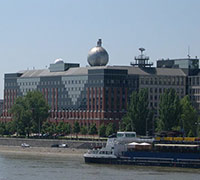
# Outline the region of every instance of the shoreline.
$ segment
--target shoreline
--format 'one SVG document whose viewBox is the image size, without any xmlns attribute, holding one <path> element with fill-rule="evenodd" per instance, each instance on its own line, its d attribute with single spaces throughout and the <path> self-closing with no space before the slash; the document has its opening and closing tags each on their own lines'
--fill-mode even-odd
<svg viewBox="0 0 200 180">
<path fill-rule="evenodd" d="M 27 155 L 31 155 L 54 156 L 77 156 L 82 157 L 85 152 L 87 152 L 87 149 L 83 149 L 69 148 L 61 148 L 43 147 L 30 147 L 24 148 L 20 146 L 10 146 L 0 145 L 0 155 L 3 154 L 10 154 Z"/>
</svg>

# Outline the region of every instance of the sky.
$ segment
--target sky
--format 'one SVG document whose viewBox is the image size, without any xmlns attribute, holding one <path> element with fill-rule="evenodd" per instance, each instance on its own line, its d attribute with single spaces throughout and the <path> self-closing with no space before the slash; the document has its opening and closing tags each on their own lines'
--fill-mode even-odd
<svg viewBox="0 0 200 180">
<path fill-rule="evenodd" d="M 83 66 L 88 65 L 87 60 L 87 56 L 90 49 L 95 46 L 98 39 L 101 38 L 103 42 L 102 46 L 106 49 L 109 54 L 109 61 L 108 65 L 129 65 L 139 53 L 138 48 L 144 47 L 146 55 L 150 56 L 150 61 L 156 65 L 156 59 L 181 58 L 187 57 L 189 48 L 191 57 L 200 56 L 200 9 L 200 0 L 27 0 L 0 0 L 0 98 L 3 98 L 4 78 L 4 73 L 14 73 L 21 70 L 32 69 L 42 69 L 46 68 L 58 58 L 62 58 L 64 62 L 79 63 Z"/>
</svg>

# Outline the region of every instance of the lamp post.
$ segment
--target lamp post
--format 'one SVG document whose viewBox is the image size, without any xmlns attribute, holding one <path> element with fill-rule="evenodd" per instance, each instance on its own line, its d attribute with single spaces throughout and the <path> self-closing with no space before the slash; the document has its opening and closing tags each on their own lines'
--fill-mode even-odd
<svg viewBox="0 0 200 180">
<path fill-rule="evenodd" d="M 54 138 L 55 140 L 56 132 L 56 127 L 57 121 L 57 117 L 53 118 L 55 119 L 54 128 Z"/>
<path fill-rule="evenodd" d="M 40 135 L 40 121 L 41 123 L 40 118 L 39 116 L 39 128 L 38 126 L 39 133 L 39 137 Z"/>
</svg>

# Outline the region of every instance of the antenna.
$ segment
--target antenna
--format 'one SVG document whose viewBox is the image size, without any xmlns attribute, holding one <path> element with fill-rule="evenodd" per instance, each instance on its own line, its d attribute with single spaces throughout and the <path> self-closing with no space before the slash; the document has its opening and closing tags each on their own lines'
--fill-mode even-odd
<svg viewBox="0 0 200 180">
<path fill-rule="evenodd" d="M 133 66 L 144 67 L 150 67 L 154 64 L 152 63 L 147 62 L 149 61 L 149 57 L 143 54 L 143 53 L 145 50 L 145 48 L 139 48 L 139 51 L 142 53 L 140 55 L 135 57 L 135 62 L 133 62 L 129 63 Z"/>
<path fill-rule="evenodd" d="M 97 43 L 97 47 L 101 47 L 102 43 L 102 40 L 100 38 Z"/>
<path fill-rule="evenodd" d="M 190 46 L 188 46 L 188 55 L 187 55 L 189 59 L 190 57 Z"/>
</svg>

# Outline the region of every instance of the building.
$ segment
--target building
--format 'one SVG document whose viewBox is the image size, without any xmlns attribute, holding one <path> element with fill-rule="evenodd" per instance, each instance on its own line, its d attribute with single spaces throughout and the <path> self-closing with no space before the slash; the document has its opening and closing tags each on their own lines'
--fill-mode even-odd
<svg viewBox="0 0 200 180">
<path fill-rule="evenodd" d="M 157 67 L 151 67 L 153 64 L 148 62 L 149 58 L 143 54 L 144 49 L 140 47 L 141 55 L 135 57 L 136 62 L 131 64 L 131 66 L 106 66 L 109 60 L 109 56 L 105 49 L 101 45 L 101 40 L 99 40 L 96 47 L 92 48 L 89 52 L 88 57 L 88 63 L 92 66 L 88 67 L 79 67 L 79 64 L 71 63 L 65 63 L 60 59 L 56 60 L 52 65 L 51 63 L 49 69 L 20 71 L 16 73 L 5 74 L 4 99 L 3 114 L 1 117 L 1 121 L 10 121 L 12 118 L 9 109 L 11 108 L 17 97 L 24 96 L 27 92 L 37 90 L 43 93 L 46 100 L 51 107 L 49 120 L 53 122 L 67 122 L 73 124 L 76 120 L 82 125 L 89 126 L 95 122 L 97 129 L 102 123 L 106 124 L 113 122 L 118 126 L 125 112 L 126 114 L 129 97 L 133 91 L 137 91 L 142 88 L 148 88 L 149 94 L 149 106 L 155 108 L 158 115 L 158 107 L 161 95 L 167 88 L 174 88 L 179 96 L 181 98 L 188 94 L 193 98 L 194 97 L 193 90 L 196 94 L 196 85 L 193 84 L 193 78 L 197 76 L 192 75 L 192 76 L 180 67 L 176 66 L 169 67 L 161 64 Z M 182 60 L 176 63 L 181 65 L 182 61 Z M 200 90 L 198 90 L 199 95 L 197 99 L 200 97 Z M 192 59 L 188 59 L 189 62 L 194 60 Z M 166 62 L 162 59 L 163 64 Z M 194 61 L 198 61 L 197 57 Z"/>
<path fill-rule="evenodd" d="M 0 118 L 2 116 L 3 112 L 3 101 L 4 100 L 0 99 Z"/>
</svg>

